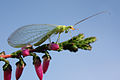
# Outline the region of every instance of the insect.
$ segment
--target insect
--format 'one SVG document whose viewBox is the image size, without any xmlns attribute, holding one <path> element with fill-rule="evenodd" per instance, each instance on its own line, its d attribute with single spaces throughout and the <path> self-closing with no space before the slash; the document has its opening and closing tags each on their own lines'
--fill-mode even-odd
<svg viewBox="0 0 120 80">
<path fill-rule="evenodd" d="M 59 25 L 45 24 L 33 24 L 24 26 L 19 28 L 8 37 L 8 44 L 13 47 L 18 48 L 31 44 L 34 44 L 34 46 L 37 46 L 41 44 L 47 40 L 52 34 L 59 34 L 57 41 L 60 39 L 60 34 L 64 32 L 66 33 L 70 30 L 74 30 L 74 26 L 75 26 L 80 23 L 90 18 L 100 14 L 105 13 L 105 11 L 101 11 L 103 12 L 100 12 L 91 16 L 88 17 L 76 23 L 72 26 L 73 25 L 67 26 L 63 25 Z"/>
</svg>

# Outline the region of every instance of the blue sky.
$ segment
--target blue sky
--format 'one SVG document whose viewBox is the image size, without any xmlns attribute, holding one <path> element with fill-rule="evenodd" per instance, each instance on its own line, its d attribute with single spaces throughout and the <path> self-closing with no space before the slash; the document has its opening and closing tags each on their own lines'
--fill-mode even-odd
<svg viewBox="0 0 120 80">
<path fill-rule="evenodd" d="M 118 0 L 1 0 L 0 3 L 0 35 L 1 33 L 0 40 L 0 52 L 5 50 L 6 54 L 8 54 L 20 49 L 16 48 L 12 48 L 12 47 L 8 45 L 7 40 L 10 34 L 18 28 L 25 25 L 32 24 L 51 24 L 68 25 L 72 25 L 78 21 L 86 17 L 101 11 L 107 10 L 111 14 L 102 14 L 93 18 L 90 19 L 76 26 L 79 30 L 80 31 L 76 31 L 72 32 L 73 36 L 76 34 L 81 33 L 85 33 L 83 34 L 87 37 L 94 36 L 98 37 L 96 42 L 92 44 L 93 48 L 91 51 L 88 51 L 80 50 L 76 53 L 72 53 L 68 51 L 57 52 L 53 51 L 50 52 L 52 58 L 48 72 L 45 74 L 43 80 L 120 80 L 120 54 L 119 50 L 120 40 L 119 33 L 120 35 L 120 27 L 119 29 L 120 23 L 120 12 L 119 5 L 120 1 Z M 34 68 L 32 64 L 32 57 L 26 57 L 25 60 L 27 64 L 21 77 L 20 80 L 38 80 L 38 76 L 37 78 Z M 15 67 L 17 67 L 13 64 L 18 61 L 15 59 L 8 59 L 13 66 L 12 79 L 13 80 L 15 80 Z M 3 62 L 0 62 L 0 80 L 3 80 L 3 73 L 2 68 Z M 64 37 L 64 33 L 61 41 L 71 37 L 70 36 L 66 37 Z M 42 56 L 41 54 L 38 56 Z"/>
</svg>

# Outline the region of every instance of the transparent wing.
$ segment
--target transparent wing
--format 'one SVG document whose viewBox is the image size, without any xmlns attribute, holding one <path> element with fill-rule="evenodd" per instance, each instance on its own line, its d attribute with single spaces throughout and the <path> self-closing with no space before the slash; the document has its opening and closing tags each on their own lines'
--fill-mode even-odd
<svg viewBox="0 0 120 80">
<path fill-rule="evenodd" d="M 31 25 L 27 25 L 22 27 L 18 29 L 14 32 L 12 33 L 8 39 L 8 44 L 13 47 L 20 48 L 18 47 L 22 47 L 28 44 L 31 44 L 40 40 L 44 37 L 47 33 L 55 28 L 56 28 L 57 25 L 45 24 L 33 24 Z"/>
</svg>

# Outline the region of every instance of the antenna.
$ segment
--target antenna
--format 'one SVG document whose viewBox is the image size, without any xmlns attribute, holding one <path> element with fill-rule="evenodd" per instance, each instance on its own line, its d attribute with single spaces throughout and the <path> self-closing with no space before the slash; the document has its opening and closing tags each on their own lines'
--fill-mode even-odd
<svg viewBox="0 0 120 80">
<path fill-rule="evenodd" d="M 104 13 L 108 12 L 107 11 L 103 11 L 98 13 L 97 13 L 90 16 L 84 19 L 83 19 L 80 21 L 74 24 L 74 26 L 88 19 L 98 15 Z"/>
</svg>

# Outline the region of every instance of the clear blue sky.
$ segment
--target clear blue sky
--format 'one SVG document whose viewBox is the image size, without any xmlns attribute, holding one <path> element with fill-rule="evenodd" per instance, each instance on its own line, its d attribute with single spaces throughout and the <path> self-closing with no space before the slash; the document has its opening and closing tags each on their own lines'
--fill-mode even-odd
<svg viewBox="0 0 120 80">
<path fill-rule="evenodd" d="M 7 44 L 7 39 L 12 32 L 18 28 L 24 25 L 31 24 L 57 24 L 72 25 L 78 21 L 86 17 L 98 12 L 105 10 L 110 11 L 111 15 L 107 14 L 103 14 L 90 19 L 84 22 L 79 25 L 77 25 L 78 30 L 79 28 L 79 33 L 84 33 L 86 37 L 95 36 L 97 37 L 97 41 L 93 44 L 92 43 L 93 49 L 90 51 L 79 50 L 77 53 L 70 53 L 69 51 L 55 52 L 54 51 L 50 52 L 52 58 L 48 72 L 45 74 L 43 80 L 120 80 L 120 36 L 119 38 L 120 30 L 120 1 L 118 0 L 1 0 L 0 3 L 0 52 L 5 50 L 6 54 L 8 54 L 17 50 L 20 50 L 17 48 L 13 48 Z M 36 75 L 34 68 L 32 64 L 32 57 L 26 57 L 25 60 L 27 64 L 21 77 L 20 80 L 38 80 L 38 78 Z M 13 80 L 15 80 L 15 62 L 17 62 L 17 59 L 8 59 L 13 66 L 12 79 Z M 5 63 L 1 62 L 0 63 L 0 80 L 3 80 L 3 76 L 2 65 Z M 61 40 L 65 40 L 64 36 Z M 79 34 L 76 32 L 74 31 L 75 34 Z M 66 37 L 70 39 L 70 36 Z M 43 55 L 38 55 L 41 56 Z"/>
</svg>

